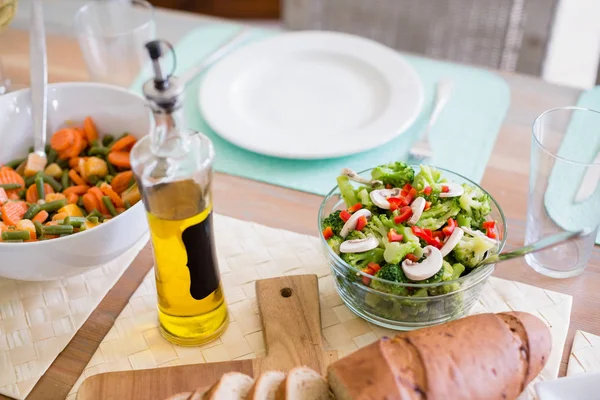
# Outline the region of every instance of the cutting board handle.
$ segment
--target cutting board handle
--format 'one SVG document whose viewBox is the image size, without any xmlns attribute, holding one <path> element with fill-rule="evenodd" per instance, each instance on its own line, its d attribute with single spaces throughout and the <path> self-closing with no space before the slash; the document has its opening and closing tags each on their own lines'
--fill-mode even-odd
<svg viewBox="0 0 600 400">
<path fill-rule="evenodd" d="M 264 337 L 267 348 L 265 357 L 257 360 L 254 368 L 255 374 L 272 369 L 277 369 L 285 371 L 297 366 L 305 365 L 324 374 L 328 363 L 337 358 L 337 352 L 324 353 L 322 347 L 321 324 L 318 289 L 318 280 L 316 275 L 294 275 L 256 281 L 256 291 L 260 315 L 262 320 Z"/>
</svg>

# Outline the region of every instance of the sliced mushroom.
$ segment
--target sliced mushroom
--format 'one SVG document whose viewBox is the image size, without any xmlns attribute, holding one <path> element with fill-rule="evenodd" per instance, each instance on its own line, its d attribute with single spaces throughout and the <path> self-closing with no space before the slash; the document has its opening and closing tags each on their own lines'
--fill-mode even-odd
<svg viewBox="0 0 600 400">
<path fill-rule="evenodd" d="M 377 239 L 371 236 L 364 239 L 349 240 L 345 241 L 341 244 L 339 249 L 341 253 L 360 253 L 368 251 L 378 247 L 379 243 Z"/>
<path fill-rule="evenodd" d="M 426 205 L 426 200 L 422 197 L 418 197 L 413 201 L 411 205 L 412 215 L 410 219 L 408 220 L 408 224 L 413 225 L 415 225 L 419 220 L 423 212 Z"/>
<path fill-rule="evenodd" d="M 425 260 L 420 263 L 405 259 L 402 264 L 402 268 L 406 276 L 413 281 L 419 281 L 427 279 L 433 276 L 442 268 L 443 258 L 442 253 L 436 247 L 430 246 L 426 246 L 424 249 Z"/>
<path fill-rule="evenodd" d="M 341 230 L 340 235 L 343 238 L 347 237 L 350 232 L 355 229 L 359 218 L 364 215 L 368 219 L 371 215 L 371 211 L 364 209 L 360 209 L 353 214 L 344 225 Z"/>
<path fill-rule="evenodd" d="M 459 227 L 455 227 L 453 232 L 452 233 L 445 242 L 443 246 L 440 250 L 441 253 L 443 257 L 450 253 L 464 235 L 464 231 Z"/>
<path fill-rule="evenodd" d="M 448 187 L 448 192 L 441 192 L 439 195 L 440 198 L 455 197 L 461 196 L 464 192 L 464 189 L 462 185 L 455 183 L 449 182 L 451 183 L 445 183 L 441 184 Z"/>
<path fill-rule="evenodd" d="M 370 192 L 370 197 L 372 202 L 378 207 L 386 210 L 390 208 L 390 204 L 387 200 L 388 198 L 398 196 L 402 190 L 398 188 L 394 188 L 392 189 L 386 189 L 374 190 Z"/>
<path fill-rule="evenodd" d="M 383 184 L 381 181 L 377 180 L 370 180 L 359 175 L 354 171 L 348 168 L 343 168 L 341 172 L 341 174 L 346 176 L 351 180 L 355 181 L 355 182 L 371 186 L 371 187 L 375 187 Z"/>
</svg>

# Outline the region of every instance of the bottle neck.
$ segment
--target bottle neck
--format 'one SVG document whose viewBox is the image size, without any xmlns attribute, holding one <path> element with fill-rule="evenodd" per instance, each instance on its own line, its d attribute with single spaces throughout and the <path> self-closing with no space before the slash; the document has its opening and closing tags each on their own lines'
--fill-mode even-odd
<svg viewBox="0 0 600 400">
<path fill-rule="evenodd" d="M 188 132 L 184 119 L 183 107 L 167 111 L 163 108 L 153 107 L 153 114 L 155 122 L 155 128 L 151 140 L 151 149 L 154 154 L 160 157 L 167 157 L 178 151 L 185 150 L 186 146 L 186 139 Z"/>
</svg>

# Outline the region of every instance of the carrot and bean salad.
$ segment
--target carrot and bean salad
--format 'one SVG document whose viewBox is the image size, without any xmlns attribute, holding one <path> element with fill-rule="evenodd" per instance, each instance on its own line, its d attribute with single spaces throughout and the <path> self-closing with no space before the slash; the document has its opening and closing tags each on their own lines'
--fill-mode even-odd
<svg viewBox="0 0 600 400">
<path fill-rule="evenodd" d="M 117 138 L 108 134 L 100 137 L 93 119 L 88 116 L 80 127 L 70 126 L 59 130 L 53 134 L 46 149 L 46 160 L 36 155 L 31 147 L 27 158 L 17 159 L 0 166 L 0 242 L 27 242 L 52 239 L 90 229 L 124 212 L 140 200 L 140 194 L 131 169 L 130 152 L 136 141 L 135 137 L 126 133 Z"/>
</svg>

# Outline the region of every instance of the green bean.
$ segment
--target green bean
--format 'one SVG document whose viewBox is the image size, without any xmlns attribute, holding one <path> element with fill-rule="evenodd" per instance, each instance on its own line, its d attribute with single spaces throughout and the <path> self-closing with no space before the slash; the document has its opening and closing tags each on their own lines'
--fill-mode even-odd
<svg viewBox="0 0 600 400">
<path fill-rule="evenodd" d="M 98 180 L 95 185 L 96 187 L 100 188 L 104 182 L 103 180 Z"/>
<path fill-rule="evenodd" d="M 44 150 L 47 155 L 49 154 L 49 153 L 52 149 L 52 148 L 48 143 L 47 145 L 46 143 L 45 148 Z"/>
<path fill-rule="evenodd" d="M 73 226 L 71 225 L 50 225 L 48 226 L 43 226 L 43 234 L 46 235 L 53 235 L 72 234 L 73 232 Z"/>
<path fill-rule="evenodd" d="M 36 204 L 32 204 L 28 209 L 23 216 L 23 219 L 31 219 L 41 211 L 40 205 Z"/>
<path fill-rule="evenodd" d="M 106 147 L 108 147 L 115 141 L 114 136 L 109 134 L 110 135 L 105 135 L 102 140 L 102 145 Z"/>
<path fill-rule="evenodd" d="M 131 206 L 128 200 L 126 200 L 125 199 L 124 204 L 125 209 L 129 209 Z"/>
<path fill-rule="evenodd" d="M 86 217 L 88 214 L 84 207 L 83 206 L 79 206 L 79 208 L 81 211 L 83 216 Z M 81 197 L 80 198 L 81 200 Z"/>
<path fill-rule="evenodd" d="M 89 152 L 88 154 L 91 156 L 101 155 L 102 156 L 106 157 L 108 154 L 110 150 L 109 148 L 99 147 L 92 147 Z"/>
<path fill-rule="evenodd" d="M 87 219 L 90 220 L 90 218 L 95 218 L 93 217 L 99 218 L 103 217 L 102 216 L 98 209 L 94 209 L 91 213 L 88 214 Z"/>
<path fill-rule="evenodd" d="M 89 175 L 87 178 L 88 182 L 92 185 L 94 185 L 99 181 L 99 177 L 96 175 Z"/>
<path fill-rule="evenodd" d="M 23 162 L 26 161 L 26 158 L 23 158 L 19 159 L 15 159 L 5 164 L 5 166 L 15 169 Z"/>
<path fill-rule="evenodd" d="M 35 183 L 35 180 L 39 174 L 40 173 L 38 173 L 34 175 L 29 177 L 26 177 L 24 181 L 25 182 L 25 186 L 28 187 Z"/>
<path fill-rule="evenodd" d="M 37 188 L 37 194 L 39 199 L 44 199 L 45 197 L 45 191 L 44 184 L 44 180 L 42 176 L 38 176 L 35 180 L 36 190 Z"/>
<path fill-rule="evenodd" d="M 26 197 L 26 191 L 25 189 L 21 189 L 18 193 L 19 198 L 21 199 L 25 199 Z"/>
<path fill-rule="evenodd" d="M 53 149 L 49 149 L 51 150 L 47 152 L 47 164 L 49 165 L 57 161 L 58 156 L 57 152 Z"/>
<path fill-rule="evenodd" d="M 94 224 L 99 222 L 99 218 L 95 216 L 92 217 L 88 216 L 87 219 L 90 223 L 94 223 Z"/>
<path fill-rule="evenodd" d="M 115 178 L 111 175 L 106 175 L 105 177 L 105 181 L 110 184 L 111 183 L 113 178 Z"/>
<path fill-rule="evenodd" d="M 70 183 L 68 174 L 68 170 L 64 169 L 62 174 L 61 179 L 62 186 L 65 188 L 69 187 Z"/>
<path fill-rule="evenodd" d="M 109 212 L 113 217 L 117 215 L 116 209 L 115 208 L 109 196 L 104 196 L 103 195 L 102 200 Z"/>
<path fill-rule="evenodd" d="M 63 220 L 63 225 L 70 225 L 76 228 L 79 228 L 86 221 L 86 217 L 78 217 L 68 216 Z"/>
<path fill-rule="evenodd" d="M 117 174 L 117 170 L 111 163 L 107 161 L 107 165 L 109 174 L 115 176 Z"/>
<path fill-rule="evenodd" d="M 67 160 L 62 160 L 60 159 L 55 162 L 62 168 L 60 169 L 66 170 L 64 169 L 69 169 L 69 161 Z"/>
<path fill-rule="evenodd" d="M 66 199 L 61 199 L 49 202 L 48 202 L 44 204 L 40 205 L 40 209 L 49 212 L 53 212 L 67 205 L 68 203 Z"/>
<path fill-rule="evenodd" d="M 31 145 L 28 149 L 28 153 L 33 153 L 34 151 L 34 147 L 32 146 Z"/>
<path fill-rule="evenodd" d="M 63 190 L 63 186 L 56 179 L 51 176 L 47 175 L 46 173 L 42 172 L 40 175 L 42 176 L 43 180 L 51 186 L 56 193 L 60 192 Z"/>
<path fill-rule="evenodd" d="M 0 188 L 7 190 L 9 190 L 20 189 L 22 186 L 20 184 L 14 183 L 9 183 L 7 184 L 0 184 Z"/>
<path fill-rule="evenodd" d="M 1 233 L 2 240 L 29 240 L 30 238 L 30 232 L 25 230 L 14 230 L 10 231 L 5 231 Z"/>
<path fill-rule="evenodd" d="M 33 223 L 35 227 L 36 231 L 36 235 L 39 237 L 41 237 L 43 234 L 43 227 L 41 223 L 42 222 L 37 221 L 33 221 Z"/>
<path fill-rule="evenodd" d="M 5 243 L 20 243 L 24 242 L 24 240 L 4 240 Z"/>
<path fill-rule="evenodd" d="M 91 147 L 102 147 L 102 146 L 101 142 L 100 144 L 98 139 L 95 139 L 91 141 L 90 144 Z"/>
</svg>

